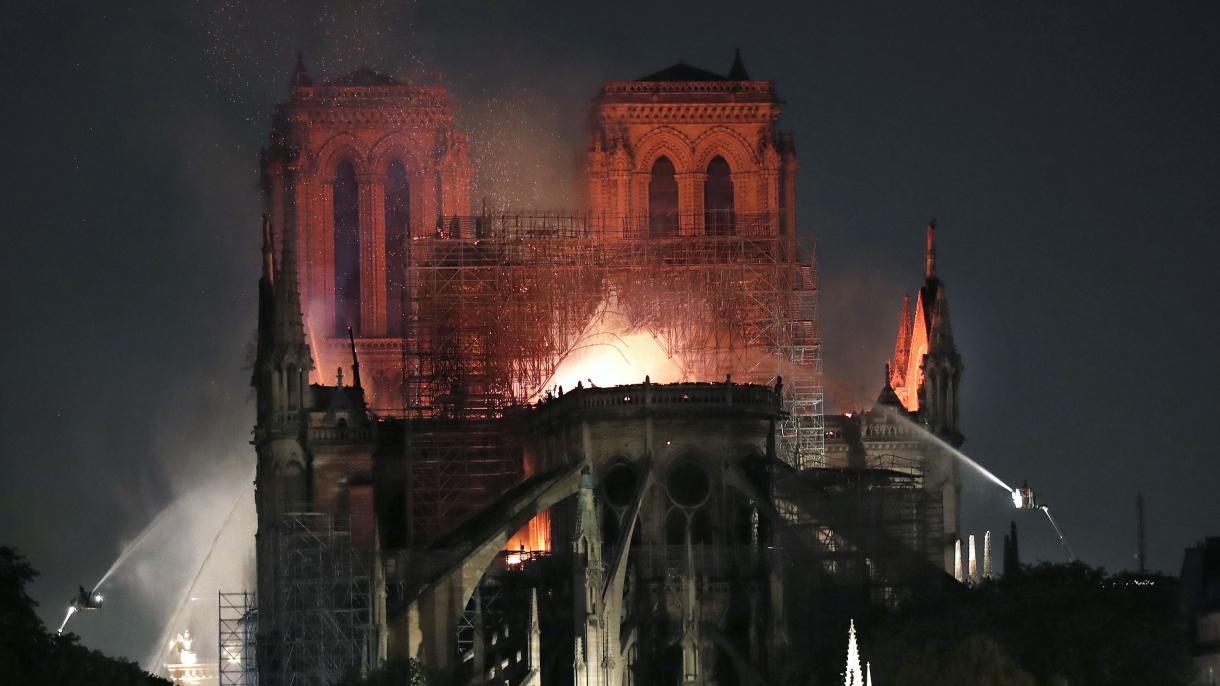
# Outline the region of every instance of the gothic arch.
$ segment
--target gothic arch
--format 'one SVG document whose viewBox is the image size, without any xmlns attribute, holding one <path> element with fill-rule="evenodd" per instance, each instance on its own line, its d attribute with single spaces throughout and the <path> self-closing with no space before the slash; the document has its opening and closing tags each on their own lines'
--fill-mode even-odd
<svg viewBox="0 0 1220 686">
<path fill-rule="evenodd" d="M 648 132 L 636 143 L 634 159 L 635 171 L 644 174 L 649 174 L 658 157 L 667 156 L 674 165 L 678 175 L 692 172 L 692 143 L 689 138 L 677 130 L 667 126 L 662 126 Z"/>
<path fill-rule="evenodd" d="M 398 132 L 394 132 L 383 137 L 374 144 L 368 155 L 372 171 L 377 174 L 384 175 L 394 161 L 401 161 L 409 176 L 422 173 L 424 169 L 416 152 L 416 146 L 410 138 Z"/>
<path fill-rule="evenodd" d="M 759 164 L 752 146 L 740 133 L 726 126 L 715 126 L 702 133 L 694 142 L 693 149 L 694 171 L 705 172 L 710 161 L 718 156 L 724 158 L 734 176 L 757 171 Z"/>
<path fill-rule="evenodd" d="M 361 152 L 365 148 L 356 137 L 349 133 L 339 133 L 332 137 L 320 147 L 314 158 L 314 165 L 315 173 L 319 176 L 323 183 L 333 183 L 336 168 L 341 161 L 347 161 L 351 163 L 358 176 L 367 172 L 367 156 Z"/>
</svg>

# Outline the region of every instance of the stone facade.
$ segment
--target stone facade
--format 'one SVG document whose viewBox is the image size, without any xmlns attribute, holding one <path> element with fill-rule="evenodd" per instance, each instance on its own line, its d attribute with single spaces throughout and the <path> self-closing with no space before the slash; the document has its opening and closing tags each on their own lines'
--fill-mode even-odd
<svg viewBox="0 0 1220 686">
<path fill-rule="evenodd" d="M 407 83 L 367 68 L 316 85 L 300 61 L 293 75 L 290 99 L 276 109 L 271 142 L 262 155 L 262 181 L 265 210 L 274 228 L 277 249 L 286 230 L 296 230 L 302 302 L 309 317 L 311 341 L 320 360 L 317 379 L 334 384 L 332 360 L 346 356 L 346 327 L 354 329 L 366 368 L 366 384 L 380 396 L 369 398 L 375 406 L 392 403 L 401 361 L 397 325 L 401 318 L 400 287 L 408 238 L 438 231 L 437 216 L 469 215 L 472 167 L 467 134 L 454 127 L 453 109 L 444 86 Z M 343 278 L 357 275 L 348 285 Z"/>
<path fill-rule="evenodd" d="M 671 228 L 676 235 L 700 235 L 729 231 L 730 214 L 736 214 L 743 230 L 750 216 L 766 216 L 782 234 L 795 236 L 795 174 L 798 168 L 792 134 L 780 133 L 776 124 L 783 110 L 772 81 L 751 80 L 738 60 L 729 78 L 682 64 L 633 81 L 608 82 L 593 103 L 593 122 L 586 161 L 590 204 L 593 214 L 610 223 L 626 222 L 625 231 L 632 231 L 635 221 L 665 211 L 674 213 L 677 225 Z M 720 205 L 709 205 L 709 170 L 727 162 L 728 185 L 714 190 L 729 193 Z M 665 182 L 673 180 L 675 200 L 662 209 L 656 206 L 660 167 L 665 167 Z"/>
<path fill-rule="evenodd" d="M 356 602 L 366 628 L 350 636 L 366 664 L 392 655 L 421 659 L 428 668 L 475 684 L 487 679 L 591 685 L 745 683 L 781 672 L 795 645 L 816 636 L 817 595 L 840 585 L 882 601 L 895 600 L 904 585 L 937 582 L 952 565 L 960 486 L 956 463 L 933 437 L 959 446 L 957 385 L 963 368 L 951 335 L 944 286 L 936 275 L 931 228 L 923 287 L 912 320 L 905 306 L 897 350 L 877 404 L 867 411 L 827 418 L 825 459 L 813 469 L 798 469 L 778 454 L 794 379 L 773 378 L 765 385 L 695 382 L 568 389 L 478 420 L 379 411 L 399 397 L 406 333 L 394 327 L 395 264 L 408 265 L 393 247 L 423 234 L 457 239 L 480 224 L 445 219 L 469 213 L 470 167 L 465 136 L 454 128 L 448 96 L 440 85 L 410 85 L 366 69 L 317 86 L 298 63 L 289 102 L 280 107 L 262 168 L 266 204 L 257 355 L 252 379 L 259 409 L 255 428 L 260 675 L 268 685 L 288 680 L 281 647 L 304 615 L 284 573 L 291 519 L 302 514 L 320 518 L 361 568 Z M 734 238 L 765 230 L 772 244 L 795 255 L 795 152 L 792 138 L 776 129 L 781 105 L 771 82 L 749 79 L 739 57 L 726 77 L 681 64 L 632 82 L 609 82 L 595 101 L 588 170 L 592 228 L 652 247 L 698 236 L 710 269 L 748 256 L 758 245 Z M 514 484 L 491 478 L 438 476 L 442 489 L 477 491 L 483 508 L 422 539 L 414 538 L 417 465 L 445 450 L 438 436 L 458 446 L 452 459 L 514 459 Z M 540 553 L 546 561 L 503 574 L 530 577 L 532 599 L 544 592 L 551 602 L 530 601 L 524 632 L 493 626 L 485 578 L 513 553 Z M 869 508 L 897 507 L 905 519 L 889 529 L 873 520 L 843 517 L 869 497 Z M 542 550 L 505 550 L 521 530 L 546 543 Z M 454 638 L 469 624 L 471 646 L 459 655 Z M 453 260 L 477 254 L 461 243 Z M 778 272 L 797 261 L 775 257 Z M 791 279 L 813 285 L 792 267 Z"/>
</svg>

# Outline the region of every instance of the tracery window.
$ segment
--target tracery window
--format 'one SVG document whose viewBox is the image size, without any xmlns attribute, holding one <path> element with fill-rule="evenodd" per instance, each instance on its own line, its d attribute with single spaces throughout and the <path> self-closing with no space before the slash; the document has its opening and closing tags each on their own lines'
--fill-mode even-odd
<svg viewBox="0 0 1220 686">
<path fill-rule="evenodd" d="M 664 237 L 678 235 L 678 187 L 674 165 L 666 156 L 660 156 L 652 166 L 649 188 L 649 236 L 654 237 Z"/>
<path fill-rule="evenodd" d="M 344 335 L 349 325 L 355 333 L 360 333 L 360 241 L 358 188 L 355 171 L 350 161 L 342 161 L 337 165 L 333 187 L 333 230 L 335 298 L 335 335 Z"/>
<path fill-rule="evenodd" d="M 394 161 L 387 171 L 385 183 L 385 230 L 386 280 L 386 325 L 388 336 L 401 336 L 403 332 L 403 311 L 410 219 L 410 190 L 405 167 L 400 161 Z"/>
<path fill-rule="evenodd" d="M 707 235 L 733 235 L 735 227 L 734 204 L 734 190 L 730 167 L 723 157 L 717 156 L 711 160 L 707 167 L 704 194 L 705 230 Z"/>
</svg>

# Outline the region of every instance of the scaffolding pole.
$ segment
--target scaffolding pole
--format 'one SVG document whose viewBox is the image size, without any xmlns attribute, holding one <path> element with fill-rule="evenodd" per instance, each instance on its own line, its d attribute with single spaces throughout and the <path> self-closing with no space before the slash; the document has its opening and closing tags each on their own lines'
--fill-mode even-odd
<svg viewBox="0 0 1220 686">
<path fill-rule="evenodd" d="M 279 539 L 278 574 L 280 581 L 280 598 L 276 645 L 272 646 L 272 674 L 260 675 L 269 686 L 326 686 L 352 674 L 364 675 L 371 666 L 376 638 L 372 611 L 370 578 L 357 553 L 353 550 L 348 522 L 325 514 L 301 512 L 285 514 Z"/>
<path fill-rule="evenodd" d="M 220 686 L 257 686 L 256 642 L 257 630 L 257 609 L 254 592 L 219 592 L 218 597 L 219 660 L 218 679 Z"/>
</svg>

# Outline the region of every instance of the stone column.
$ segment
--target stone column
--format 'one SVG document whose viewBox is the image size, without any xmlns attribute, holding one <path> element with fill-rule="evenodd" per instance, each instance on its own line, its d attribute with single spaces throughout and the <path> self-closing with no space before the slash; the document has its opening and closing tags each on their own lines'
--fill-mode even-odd
<svg viewBox="0 0 1220 686">
<path fill-rule="evenodd" d="M 781 183 L 782 183 L 779 209 L 780 233 L 788 237 L 788 243 L 791 253 L 795 255 L 797 229 L 796 216 L 796 205 L 795 180 L 799 165 L 795 155 L 789 151 L 783 154 Z"/>
<path fill-rule="evenodd" d="M 303 315 L 308 319 L 310 315 L 310 302 L 318 295 L 312 287 L 314 274 L 317 270 L 314 258 L 316 250 L 316 238 L 312 229 L 314 205 L 312 195 L 312 174 L 300 164 L 293 171 L 287 191 L 291 193 L 292 217 L 285 220 L 292 222 L 296 234 L 297 246 L 298 280 Z"/>
<path fill-rule="evenodd" d="M 690 179 L 690 194 L 689 211 L 685 213 L 687 217 L 685 229 L 681 233 L 685 235 L 696 235 L 701 236 L 706 234 L 705 216 L 706 202 L 705 194 L 707 177 L 706 172 L 693 172 L 687 175 Z"/>
<path fill-rule="evenodd" d="M 313 294 L 314 303 L 321 316 L 314 329 L 319 335 L 328 336 L 334 334 L 335 320 L 335 289 L 334 236 L 333 232 L 334 216 L 333 179 L 322 179 L 319 186 L 318 199 L 319 211 L 314 227 L 317 240 L 318 272 L 317 282 L 319 287 Z"/>
<path fill-rule="evenodd" d="M 695 172 L 675 173 L 678 189 L 678 208 L 679 216 L 678 235 L 685 236 L 697 235 L 702 233 L 702 200 L 703 182 L 706 178 L 706 174 Z"/>
<path fill-rule="evenodd" d="M 435 236 L 436 225 L 440 212 L 437 172 L 433 168 L 428 170 L 410 171 L 411 219 L 412 237 L 423 238 L 431 238 Z"/>
</svg>

